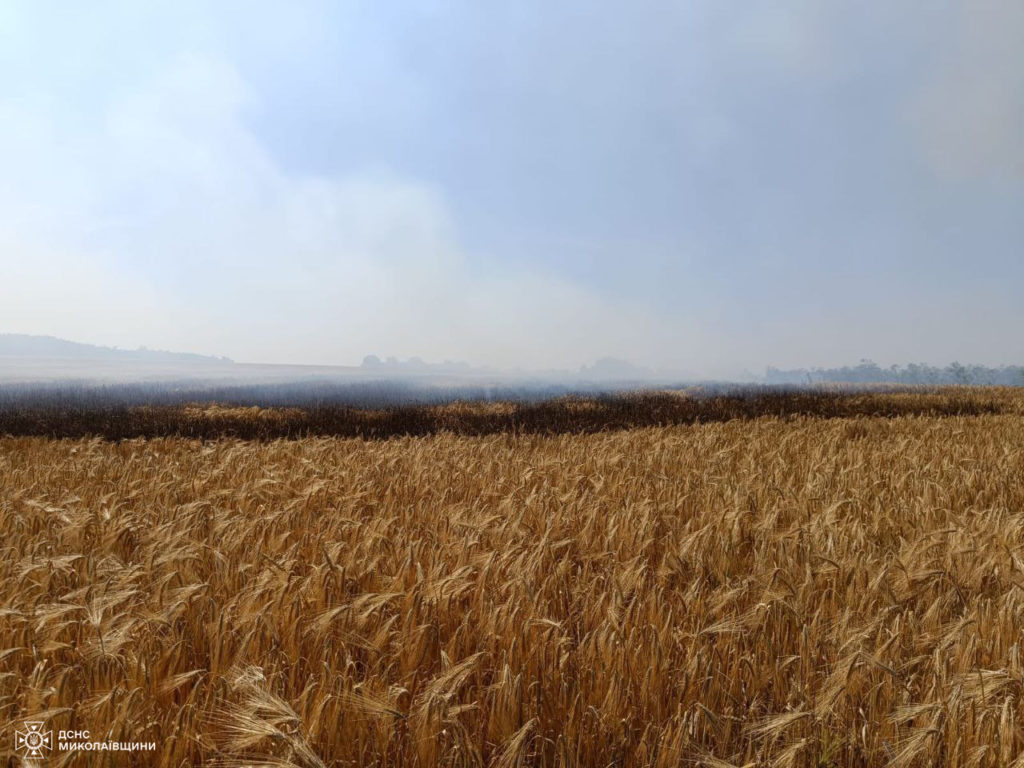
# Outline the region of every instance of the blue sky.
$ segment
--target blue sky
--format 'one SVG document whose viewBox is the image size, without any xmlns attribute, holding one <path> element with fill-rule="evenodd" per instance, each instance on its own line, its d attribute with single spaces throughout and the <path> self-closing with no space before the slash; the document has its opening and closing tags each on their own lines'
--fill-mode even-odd
<svg viewBox="0 0 1024 768">
<path fill-rule="evenodd" d="M 369 353 L 532 367 L 576 366 L 605 355 L 712 376 L 777 365 L 829 365 L 860 361 L 1020 363 L 1024 355 L 1024 52 L 1024 6 L 1016 2 L 709 2 L 341 3 L 337 2 L 5 3 L 0 13 L 0 329 L 131 347 L 141 345 L 212 353 L 261 362 L 354 363 Z"/>
</svg>

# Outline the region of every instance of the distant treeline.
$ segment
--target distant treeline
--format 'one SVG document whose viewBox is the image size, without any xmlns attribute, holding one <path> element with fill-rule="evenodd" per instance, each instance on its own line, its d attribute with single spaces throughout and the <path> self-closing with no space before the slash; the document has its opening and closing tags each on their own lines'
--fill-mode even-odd
<svg viewBox="0 0 1024 768">
<path fill-rule="evenodd" d="M 965 365 L 955 362 L 945 367 L 938 367 L 914 363 L 903 366 L 882 367 L 870 360 L 863 360 L 859 365 L 836 368 L 818 368 L 785 370 L 769 367 L 766 372 L 765 383 L 777 385 L 804 385 L 824 383 L 840 383 L 857 384 L 882 383 L 918 386 L 1024 386 L 1024 366 L 989 367 L 978 365 Z"/>
</svg>

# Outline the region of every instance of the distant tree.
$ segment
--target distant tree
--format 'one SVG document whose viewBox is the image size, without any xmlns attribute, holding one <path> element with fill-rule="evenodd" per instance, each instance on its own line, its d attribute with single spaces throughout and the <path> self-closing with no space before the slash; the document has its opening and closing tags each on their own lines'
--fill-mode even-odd
<svg viewBox="0 0 1024 768">
<path fill-rule="evenodd" d="M 965 386 L 969 384 L 971 380 L 970 374 L 967 368 L 958 362 L 954 362 L 950 364 L 949 369 L 951 375 L 954 383 L 961 386 Z"/>
<path fill-rule="evenodd" d="M 772 367 L 766 369 L 765 382 L 769 384 L 809 384 L 825 382 L 846 383 L 900 383 L 912 385 L 1007 386 L 1024 386 L 1024 366 L 1012 366 L 990 367 L 982 365 L 966 365 L 956 362 L 942 368 L 919 363 L 911 363 L 904 366 L 894 365 L 884 369 L 869 359 L 862 359 L 858 365 L 827 369 L 821 368 L 782 370 Z"/>
</svg>

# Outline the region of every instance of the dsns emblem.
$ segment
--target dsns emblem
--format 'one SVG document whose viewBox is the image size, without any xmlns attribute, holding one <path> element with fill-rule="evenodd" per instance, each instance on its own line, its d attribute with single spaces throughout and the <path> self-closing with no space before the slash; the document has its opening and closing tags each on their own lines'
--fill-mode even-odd
<svg viewBox="0 0 1024 768">
<path fill-rule="evenodd" d="M 43 731 L 44 722 L 29 722 L 24 722 L 25 731 L 15 731 L 15 750 L 24 750 L 26 757 L 42 758 L 44 750 L 49 751 L 52 747 L 52 731 Z"/>
</svg>

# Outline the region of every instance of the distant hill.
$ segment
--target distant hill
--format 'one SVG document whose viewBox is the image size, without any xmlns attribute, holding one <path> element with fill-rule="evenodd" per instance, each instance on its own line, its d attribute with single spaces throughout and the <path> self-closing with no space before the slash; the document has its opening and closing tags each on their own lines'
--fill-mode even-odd
<svg viewBox="0 0 1024 768">
<path fill-rule="evenodd" d="M 214 363 L 221 364 L 233 362 L 229 358 L 196 354 L 151 350 L 143 347 L 133 350 L 115 348 L 70 341 L 50 336 L 18 334 L 0 334 L 0 358 L 37 359 L 55 359 L 124 362 L 134 361 L 164 363 Z"/>
</svg>

